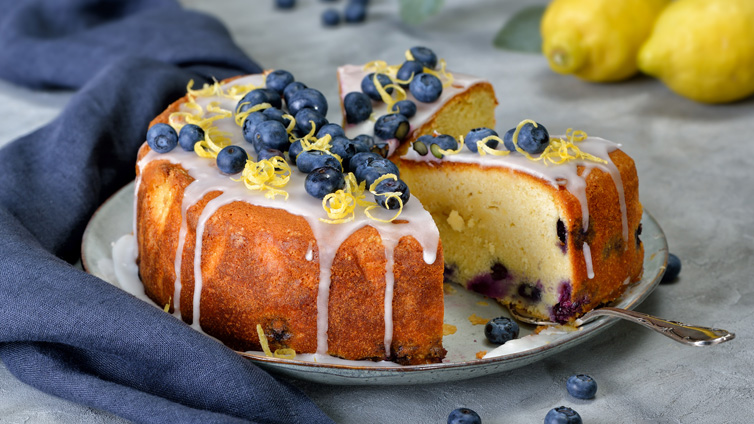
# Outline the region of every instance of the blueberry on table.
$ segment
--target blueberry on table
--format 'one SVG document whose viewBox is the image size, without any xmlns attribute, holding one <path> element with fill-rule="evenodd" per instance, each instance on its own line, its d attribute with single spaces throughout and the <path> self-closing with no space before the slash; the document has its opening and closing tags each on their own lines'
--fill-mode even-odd
<svg viewBox="0 0 754 424">
<path fill-rule="evenodd" d="M 518 147 L 530 154 L 538 154 L 543 152 L 549 144 L 549 133 L 543 125 L 537 123 L 537 127 L 530 123 L 526 123 L 522 127 L 518 135 L 517 143 Z M 515 132 L 515 128 L 512 128 L 505 133 L 503 140 L 505 147 L 510 151 L 516 151 L 513 141 L 513 135 Z"/>
<path fill-rule="evenodd" d="M 280 122 L 272 120 L 268 120 L 258 124 L 255 131 L 253 144 L 257 152 L 269 148 L 283 151 L 287 151 L 289 147 L 289 141 L 287 132 L 285 126 Z"/>
<path fill-rule="evenodd" d="M 447 424 L 481 424 L 481 419 L 479 415 L 474 411 L 468 408 L 459 408 L 452 411 L 448 417 Z"/>
<path fill-rule="evenodd" d="M 314 126 L 316 132 L 328 123 L 327 119 L 321 114 L 313 109 L 305 108 L 298 111 L 295 116 L 296 123 L 296 127 L 301 133 L 308 134 L 312 130 L 312 126 Z"/>
<path fill-rule="evenodd" d="M 315 110 L 323 116 L 327 116 L 328 108 L 327 100 L 321 92 L 315 89 L 309 88 L 303 88 L 291 94 L 287 103 L 289 113 L 294 116 L 302 109 L 306 108 L 310 108 Z"/>
<path fill-rule="evenodd" d="M 669 252 L 668 258 L 668 262 L 660 283 L 665 284 L 673 282 L 678 276 L 681 270 L 681 260 L 675 255 Z"/>
<path fill-rule="evenodd" d="M 305 189 L 307 193 L 316 198 L 322 199 L 327 195 L 345 187 L 345 179 L 343 173 L 338 169 L 329 166 L 325 166 L 312 170 L 307 176 L 305 182 Z"/>
<path fill-rule="evenodd" d="M 402 202 L 403 207 L 407 204 L 410 198 L 410 192 L 408 187 L 405 182 L 399 179 L 395 180 L 391 178 L 386 178 L 375 185 L 374 194 L 374 199 L 377 204 L 383 208 L 390 210 L 399 210 Z M 399 193 L 400 202 L 394 197 L 385 194 L 394 192 Z"/>
<path fill-rule="evenodd" d="M 440 96 L 442 94 L 443 88 L 441 81 L 435 75 L 423 73 L 415 77 L 409 84 L 409 89 L 412 95 L 419 101 L 425 103 L 430 103 L 436 101 Z"/>
<path fill-rule="evenodd" d="M 577 374 L 569 377 L 566 383 L 566 387 L 569 394 L 574 397 L 580 399 L 590 399 L 595 396 L 597 389 L 596 381 L 587 375 L 581 374 Z"/>
<path fill-rule="evenodd" d="M 519 333 L 519 327 L 517 323 L 508 317 L 498 317 L 489 321 L 485 326 L 484 332 L 486 337 L 491 343 L 501 345 L 518 337 Z"/>
<path fill-rule="evenodd" d="M 236 109 L 238 113 L 243 112 L 259 104 L 266 103 L 270 104 L 272 107 L 281 108 L 282 106 L 282 101 L 280 96 L 277 91 L 266 88 L 259 88 L 251 91 L 244 96 L 238 103 Z"/>
<path fill-rule="evenodd" d="M 261 111 L 257 111 L 249 114 L 244 120 L 242 128 L 242 132 L 245 140 L 248 142 L 253 144 L 255 141 L 256 126 L 260 123 L 271 119 Z"/>
<path fill-rule="evenodd" d="M 193 124 L 185 124 L 181 129 L 178 135 L 178 142 L 182 149 L 186 151 L 194 151 L 194 146 L 196 143 L 205 139 L 205 133 L 203 129 L 197 125 Z"/>
<path fill-rule="evenodd" d="M 571 408 L 563 406 L 561 406 L 552 409 L 548 412 L 544 420 L 544 424 L 582 424 L 582 420 L 579 414 Z"/>
<path fill-rule="evenodd" d="M 225 147 L 217 154 L 216 161 L 217 166 L 220 171 L 226 174 L 235 174 L 242 171 L 244 168 L 248 157 L 246 152 L 242 147 L 231 145 Z"/>
<path fill-rule="evenodd" d="M 266 88 L 272 89 L 282 96 L 287 85 L 294 82 L 294 76 L 289 72 L 285 70 L 274 70 L 267 75 L 265 80 L 266 84 Z"/>
<path fill-rule="evenodd" d="M 335 123 L 328 123 L 318 128 L 316 135 L 317 138 L 321 138 L 328 134 L 333 138 L 337 136 L 345 136 L 345 132 L 341 126 Z"/>
<path fill-rule="evenodd" d="M 345 7 L 344 14 L 344 18 L 345 22 L 352 23 L 360 23 L 365 21 L 366 17 L 366 5 L 361 2 L 352 1 Z"/>
<path fill-rule="evenodd" d="M 478 141 L 490 136 L 498 137 L 498 133 L 492 129 L 484 127 L 476 128 L 469 131 L 465 137 L 464 141 L 468 149 L 476 154 L 478 151 Z M 497 147 L 499 143 L 497 140 L 488 140 L 485 144 L 489 147 L 493 149 Z"/>
<path fill-rule="evenodd" d="M 400 114 L 387 114 L 379 117 L 374 125 L 374 133 L 376 136 L 386 140 L 394 138 L 403 141 L 409 134 L 410 125 L 407 118 Z"/>
<path fill-rule="evenodd" d="M 277 8 L 282 9 L 290 9 L 296 6 L 296 0 L 275 0 L 275 4 Z"/>
<path fill-rule="evenodd" d="M 409 100 L 402 100 L 395 103 L 392 108 L 391 111 L 399 113 L 403 115 L 407 118 L 410 118 L 416 115 L 417 109 L 416 105 L 413 101 Z"/>
<path fill-rule="evenodd" d="M 298 154 L 295 162 L 301 172 L 305 173 L 309 173 L 318 168 L 328 166 L 337 169 L 341 169 L 341 164 L 335 157 L 322 151 L 316 150 L 311 150 L 309 151 L 303 151 Z"/>
<path fill-rule="evenodd" d="M 349 92 L 344 98 L 343 105 L 346 115 L 346 121 L 349 123 L 359 123 L 368 119 L 373 111 L 372 104 L 370 97 L 362 92 Z"/>
<path fill-rule="evenodd" d="M 384 88 L 388 85 L 393 83 L 392 79 L 388 75 L 381 73 L 371 73 L 362 78 L 361 85 L 362 92 L 375 101 L 383 101 L 382 97 L 376 87 L 374 80 L 375 76 L 380 85 L 381 85 L 387 94 L 392 94 L 394 88 L 390 87 Z"/>
<path fill-rule="evenodd" d="M 324 10 L 321 16 L 321 20 L 323 25 L 328 27 L 337 26 L 340 22 L 341 19 L 340 14 L 336 9 L 332 8 L 327 8 L 329 9 Z"/>
<path fill-rule="evenodd" d="M 398 70 L 396 74 L 396 78 L 401 81 L 409 81 L 418 75 L 422 74 L 424 71 L 424 65 L 418 61 L 415 60 L 411 61 L 405 61 Z M 401 87 L 405 88 L 409 86 L 409 83 L 400 83 Z"/>
<path fill-rule="evenodd" d="M 424 47 L 420 46 L 416 46 L 409 49 L 410 52 L 414 60 L 420 62 L 426 67 L 431 69 L 435 69 L 438 60 L 436 55 L 431 49 Z"/>
<path fill-rule="evenodd" d="M 283 92 L 283 97 L 285 100 L 286 104 L 290 104 L 290 97 L 296 92 L 308 87 L 304 84 L 298 81 L 294 81 L 286 86 Z"/>
<path fill-rule="evenodd" d="M 170 125 L 162 123 L 158 123 L 150 127 L 147 133 L 147 143 L 151 149 L 158 153 L 166 153 L 171 151 L 178 145 L 178 136 L 174 129 Z"/>
</svg>

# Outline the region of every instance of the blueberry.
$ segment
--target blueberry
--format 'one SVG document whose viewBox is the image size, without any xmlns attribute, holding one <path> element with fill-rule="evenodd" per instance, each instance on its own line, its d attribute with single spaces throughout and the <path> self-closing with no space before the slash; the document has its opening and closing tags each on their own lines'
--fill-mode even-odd
<svg viewBox="0 0 754 424">
<path fill-rule="evenodd" d="M 373 137 L 369 135 L 365 134 L 361 134 L 354 137 L 354 140 L 358 140 L 359 141 L 363 144 L 367 146 L 370 150 L 375 146 L 375 142 Z"/>
<path fill-rule="evenodd" d="M 347 169 L 355 174 L 357 168 L 367 165 L 373 161 L 378 159 L 382 159 L 381 155 L 371 152 L 361 152 L 356 154 L 349 160 L 349 165 Z"/>
<path fill-rule="evenodd" d="M 401 177 L 399 171 L 396 165 L 388 160 L 383 158 L 368 161 L 368 162 L 357 167 L 354 172 L 355 176 L 359 182 L 366 181 L 366 188 L 369 189 L 374 182 L 376 180 L 384 174 L 393 174 L 397 177 Z"/>
<path fill-rule="evenodd" d="M 444 156 L 440 151 L 440 149 L 445 150 L 454 150 L 458 149 L 458 142 L 454 137 L 444 134 L 438 135 L 424 135 L 420 137 L 414 142 L 413 147 L 421 156 L 423 156 L 430 152 L 437 158 L 441 158 Z"/>
<path fill-rule="evenodd" d="M 582 424 L 582 420 L 579 414 L 571 408 L 562 406 L 551 409 L 546 415 L 544 420 L 544 424 Z"/>
<path fill-rule="evenodd" d="M 366 5 L 360 2 L 352 1 L 345 7 L 344 14 L 344 18 L 346 22 L 351 23 L 357 23 L 364 22 L 366 18 Z"/>
<path fill-rule="evenodd" d="M 538 123 L 536 128 L 532 123 L 526 123 L 520 130 L 517 141 L 518 143 L 518 147 L 530 154 L 538 154 L 543 152 L 549 143 L 549 135 L 545 127 Z M 513 135 L 516 129 L 514 128 L 507 131 L 503 139 L 505 147 L 511 151 L 516 151 L 515 147 L 513 143 Z"/>
<path fill-rule="evenodd" d="M 289 146 L 289 141 L 285 126 L 280 122 L 272 120 L 268 120 L 257 124 L 255 131 L 253 144 L 257 152 L 268 148 L 283 151 L 287 151 Z"/>
<path fill-rule="evenodd" d="M 340 22 L 341 18 L 339 13 L 336 9 L 332 8 L 327 8 L 329 9 L 324 10 L 321 16 L 321 21 L 324 26 L 337 26 Z"/>
<path fill-rule="evenodd" d="M 287 103 L 290 114 L 294 116 L 302 109 L 306 108 L 310 108 L 315 110 L 323 116 L 327 116 L 328 106 L 327 101 L 322 93 L 317 90 L 309 88 L 303 88 L 290 95 L 290 101 Z"/>
<path fill-rule="evenodd" d="M 296 124 L 296 128 L 301 132 L 307 134 L 312 130 L 312 126 L 315 126 L 315 133 L 329 122 L 327 120 L 322 114 L 313 109 L 305 108 L 298 111 L 295 116 Z"/>
<path fill-rule="evenodd" d="M 278 9 L 290 9 L 296 6 L 296 0 L 276 0 L 275 3 Z"/>
<path fill-rule="evenodd" d="M 464 141 L 469 150 L 475 153 L 479 152 L 478 151 L 478 141 L 490 136 L 499 137 L 497 132 L 491 129 L 485 127 L 481 127 L 470 130 L 465 137 Z M 497 147 L 499 143 L 497 140 L 488 140 L 485 144 L 489 147 L 493 149 Z"/>
<path fill-rule="evenodd" d="M 416 46 L 409 49 L 409 50 L 415 61 L 422 63 L 426 67 L 431 69 L 435 69 L 437 62 L 437 56 L 431 49 L 424 47 Z"/>
<path fill-rule="evenodd" d="M 357 123 L 362 122 L 369 118 L 373 110 L 371 98 L 362 92 L 349 92 L 345 97 L 343 101 L 343 105 L 346 115 L 346 121 L 349 123 Z"/>
<path fill-rule="evenodd" d="M 284 159 L 285 157 L 283 152 L 279 150 L 275 149 L 264 149 L 257 153 L 257 160 L 259 161 L 264 160 L 268 160 L 274 157 L 279 157 Z"/>
<path fill-rule="evenodd" d="M 385 140 L 395 138 L 402 141 L 407 137 L 409 133 L 410 125 L 407 118 L 400 114 L 387 114 L 379 117 L 374 125 L 374 134 L 379 137 Z"/>
<path fill-rule="evenodd" d="M 664 284 L 672 282 L 677 278 L 681 270 L 681 260 L 675 255 L 669 252 L 668 259 L 666 268 L 661 280 L 661 283 Z"/>
<path fill-rule="evenodd" d="M 191 124 L 187 124 L 182 127 L 179 133 L 178 138 L 178 142 L 181 147 L 186 151 L 194 151 L 194 146 L 196 143 L 205 139 L 205 134 L 203 129 L 197 125 Z"/>
<path fill-rule="evenodd" d="M 297 156 L 304 151 L 303 150 L 302 144 L 300 140 L 295 140 L 290 146 L 288 152 L 289 160 L 292 164 L 296 165 L 297 161 Z"/>
<path fill-rule="evenodd" d="M 245 150 L 238 146 L 231 145 L 225 147 L 217 154 L 216 161 L 217 166 L 220 171 L 226 174 L 235 174 L 242 171 L 244 169 L 248 156 Z"/>
<path fill-rule="evenodd" d="M 254 106 L 263 103 L 269 103 L 272 107 L 281 108 L 282 106 L 282 101 L 280 95 L 274 90 L 266 88 L 259 88 L 251 91 L 244 96 L 237 104 L 237 112 L 243 112 Z"/>
<path fill-rule="evenodd" d="M 345 187 L 345 181 L 343 173 L 339 170 L 333 167 L 325 166 L 315 169 L 307 175 L 305 182 L 305 189 L 307 193 L 316 198 L 322 199 L 327 195 Z"/>
<path fill-rule="evenodd" d="M 597 389 L 597 385 L 594 379 L 587 375 L 581 374 L 573 375 L 569 377 L 566 383 L 566 387 L 569 394 L 574 397 L 580 399 L 590 399 L 595 396 Z"/>
<path fill-rule="evenodd" d="M 413 101 L 409 100 L 402 100 L 395 103 L 392 108 L 391 111 L 397 112 L 403 115 L 407 118 L 413 117 L 416 113 L 417 109 L 416 105 Z"/>
<path fill-rule="evenodd" d="M 158 123 L 150 127 L 147 133 L 147 143 L 151 149 L 158 153 L 167 153 L 174 149 L 178 143 L 178 136 L 174 129 L 170 125 L 162 123 Z"/>
<path fill-rule="evenodd" d="M 271 72 L 267 75 L 265 80 L 266 84 L 266 87 L 275 91 L 282 96 L 287 85 L 294 82 L 294 76 L 289 72 L 285 70 L 276 70 Z"/>
<path fill-rule="evenodd" d="M 419 101 L 425 103 L 430 103 L 436 101 L 442 93 L 443 89 L 441 81 L 435 75 L 423 73 L 415 77 L 409 84 L 409 89 L 412 95 Z"/>
<path fill-rule="evenodd" d="M 481 419 L 479 415 L 474 411 L 468 408 L 459 408 L 452 411 L 448 417 L 447 424 L 481 424 Z"/>
<path fill-rule="evenodd" d="M 280 109 L 274 107 L 270 107 L 260 112 L 269 119 L 267 120 L 274 120 L 279 122 L 283 124 L 287 128 L 290 123 L 290 119 L 283 116 L 288 113 Z"/>
<path fill-rule="evenodd" d="M 301 172 L 305 173 L 309 173 L 318 168 L 328 166 L 337 169 L 341 169 L 341 164 L 334 156 L 318 150 L 312 150 L 308 151 L 303 151 L 296 157 L 296 164 Z"/>
<path fill-rule="evenodd" d="M 363 78 L 361 82 L 361 88 L 363 93 L 367 95 L 372 99 L 376 101 L 381 101 L 383 100 L 374 83 L 374 79 L 375 75 L 377 80 L 382 86 L 389 95 L 394 91 L 392 87 L 385 88 L 385 86 L 394 83 L 388 75 L 380 73 L 376 74 L 374 73 L 370 73 Z"/>
<path fill-rule="evenodd" d="M 340 125 L 333 123 L 328 123 L 318 128 L 316 135 L 317 138 L 321 138 L 328 134 L 333 138 L 337 136 L 345 136 L 345 133 L 343 129 Z"/>
<path fill-rule="evenodd" d="M 383 208 L 390 210 L 396 210 L 400 208 L 400 202 L 394 197 L 388 197 L 383 193 L 396 192 L 401 193 L 399 196 L 404 208 L 410 198 L 410 192 L 408 187 L 405 182 L 399 179 L 395 180 L 391 178 L 387 178 L 375 185 L 374 198 L 376 203 Z"/>
<path fill-rule="evenodd" d="M 296 92 L 308 87 L 304 84 L 298 81 L 294 81 L 286 86 L 283 92 L 283 96 L 287 105 L 290 103 L 290 97 Z"/>
<path fill-rule="evenodd" d="M 416 76 L 424 72 L 424 65 L 418 61 L 414 60 L 412 61 L 405 61 L 398 70 L 396 74 L 396 79 L 403 81 L 410 81 Z M 400 83 L 401 87 L 405 88 L 409 86 L 409 83 Z"/>
<path fill-rule="evenodd" d="M 255 135 L 257 125 L 262 122 L 269 120 L 269 117 L 262 112 L 258 111 L 249 114 L 245 119 L 243 125 L 242 130 L 244 138 L 246 141 L 253 144 L 255 141 L 254 137 Z"/>
<path fill-rule="evenodd" d="M 519 333 L 519 327 L 517 323 L 509 318 L 505 317 L 498 317 L 489 321 L 485 326 L 485 336 L 491 343 L 501 345 L 518 337 Z"/>
<path fill-rule="evenodd" d="M 350 160 L 355 154 L 369 151 L 368 147 L 359 141 L 354 141 L 342 136 L 337 136 L 331 140 L 331 147 L 330 151 L 341 157 L 343 169 L 349 169 Z"/>
</svg>

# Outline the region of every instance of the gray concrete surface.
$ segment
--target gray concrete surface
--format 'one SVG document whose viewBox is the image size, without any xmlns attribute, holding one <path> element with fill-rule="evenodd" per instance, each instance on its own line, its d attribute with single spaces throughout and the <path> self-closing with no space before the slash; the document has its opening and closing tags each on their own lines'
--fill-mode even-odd
<svg viewBox="0 0 754 424">
<path fill-rule="evenodd" d="M 500 25 L 523 6 L 542 2 L 519 0 L 447 0 L 442 13 L 419 27 L 406 27 L 398 18 L 396 1 L 374 0 L 367 24 L 323 29 L 318 16 L 328 3 L 300 0 L 298 8 L 290 12 L 274 11 L 271 1 L 226 0 L 222 2 L 183 0 L 185 6 L 215 14 L 227 24 L 240 46 L 265 67 L 289 69 L 300 80 L 323 91 L 333 104 L 337 95 L 335 69 L 337 65 L 381 59 L 399 63 L 406 48 L 426 44 L 447 60 L 452 70 L 484 76 L 494 83 L 500 104 L 497 110 L 498 129 L 503 131 L 525 118 L 534 118 L 556 133 L 571 127 L 620 142 L 637 163 L 642 202 L 665 230 L 671 251 L 683 260 L 683 271 L 677 283 L 661 286 L 637 309 L 651 314 L 682 321 L 725 328 L 738 334 L 735 341 L 709 348 L 685 347 L 635 325 L 619 322 L 608 333 L 535 365 L 493 376 L 449 384 L 401 387 L 340 387 L 293 381 L 339 423 L 441 423 L 452 409 L 465 405 L 477 411 L 486 423 L 540 423 L 549 409 L 562 404 L 573 406 L 588 423 L 750 423 L 754 406 L 754 343 L 752 339 L 754 248 L 754 98 L 731 105 L 711 106 L 697 104 L 673 94 L 658 81 L 643 76 L 618 84 L 596 85 L 552 73 L 541 56 L 500 51 L 490 44 Z M 41 393 L 19 382 L 0 364 L 0 423 L 118 423 L 122 419 Z M 31 91 L 0 82 L 0 145 L 26 133 L 54 118 L 69 98 L 69 93 Z M 570 398 L 563 385 L 572 373 L 590 373 L 600 384 L 596 400 L 582 401 Z M 337 108 L 331 108 L 329 119 L 339 121 Z"/>
</svg>

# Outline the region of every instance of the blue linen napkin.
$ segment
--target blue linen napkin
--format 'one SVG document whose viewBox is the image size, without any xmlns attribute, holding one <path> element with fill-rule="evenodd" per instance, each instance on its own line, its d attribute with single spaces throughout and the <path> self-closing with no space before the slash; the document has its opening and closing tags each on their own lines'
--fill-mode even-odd
<svg viewBox="0 0 754 424">
<path fill-rule="evenodd" d="M 171 0 L 0 0 L 0 77 L 28 87 L 62 87 L 79 89 L 56 120 L 0 149 L 0 358 L 17 378 L 43 391 L 141 423 L 212 423 L 216 422 L 307 423 L 332 422 L 299 390 L 277 380 L 222 345 L 198 333 L 175 318 L 70 265 L 77 257 L 84 227 L 99 204 L 133 178 L 136 153 L 145 136 L 148 123 L 172 101 L 183 95 L 190 78 L 198 83 L 261 70 L 232 41 L 223 24 L 208 16 L 184 10 Z"/>
</svg>

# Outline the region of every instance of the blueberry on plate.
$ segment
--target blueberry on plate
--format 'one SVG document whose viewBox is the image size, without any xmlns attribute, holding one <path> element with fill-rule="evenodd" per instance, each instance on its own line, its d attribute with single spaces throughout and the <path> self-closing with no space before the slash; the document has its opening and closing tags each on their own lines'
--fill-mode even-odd
<svg viewBox="0 0 754 424">
<path fill-rule="evenodd" d="M 361 86 L 362 92 L 369 96 L 372 99 L 376 101 L 381 101 L 383 100 L 375 85 L 374 80 L 375 74 L 377 80 L 388 94 L 390 94 L 394 91 L 392 87 L 384 88 L 388 85 L 393 83 L 392 79 L 388 75 L 380 73 L 370 73 L 363 78 L 361 82 Z"/>
<path fill-rule="evenodd" d="M 289 147 L 289 141 L 285 126 L 280 122 L 272 120 L 268 120 L 258 124 L 255 129 L 253 144 L 257 152 L 266 149 L 276 149 L 282 151 L 287 151 Z"/>
<path fill-rule="evenodd" d="M 305 189 L 307 193 L 316 198 L 322 199 L 327 195 L 345 187 L 345 179 L 343 173 L 338 169 L 329 166 L 325 166 L 313 170 L 308 174 L 305 180 Z"/>
<path fill-rule="evenodd" d="M 400 202 L 394 197 L 389 197 L 384 193 L 398 192 L 400 200 L 404 206 L 407 204 L 410 198 L 410 192 L 406 183 L 399 179 L 395 180 L 391 178 L 387 178 L 375 185 L 374 194 L 374 199 L 377 204 L 383 208 L 390 210 L 395 210 L 400 209 Z"/>
<path fill-rule="evenodd" d="M 395 138 L 402 141 L 408 136 L 410 127 L 408 120 L 403 114 L 387 114 L 379 117 L 374 125 L 374 133 L 376 136 L 386 140 Z"/>
<path fill-rule="evenodd" d="M 280 69 L 282 70 L 275 70 L 269 73 L 266 77 L 265 81 L 266 87 L 275 91 L 282 96 L 287 85 L 294 82 L 294 76 L 290 72 Z"/>
<path fill-rule="evenodd" d="M 546 415 L 544 420 L 544 424 L 582 424 L 582 420 L 580 416 L 577 412 L 570 408 L 565 406 L 562 406 L 551 409 Z"/>
<path fill-rule="evenodd" d="M 675 281 L 679 274 L 681 270 L 681 260 L 675 255 L 669 252 L 667 265 L 664 273 L 661 280 L 660 284 L 666 284 Z"/>
<path fill-rule="evenodd" d="M 483 127 L 475 128 L 469 131 L 465 137 L 464 141 L 469 150 L 475 153 L 479 152 L 478 151 L 478 141 L 480 141 L 487 137 L 492 136 L 499 137 L 497 132 L 489 128 Z M 497 147 L 499 143 L 497 140 L 488 140 L 485 144 L 489 147 L 493 149 Z"/>
<path fill-rule="evenodd" d="M 205 133 L 203 129 L 197 125 L 193 124 L 185 124 L 181 129 L 178 135 L 178 142 L 182 149 L 186 151 L 194 151 L 194 146 L 196 143 L 205 139 Z"/>
<path fill-rule="evenodd" d="M 345 133 L 343 129 L 340 125 L 333 123 L 328 123 L 318 128 L 316 135 L 317 138 L 321 138 L 328 134 L 333 138 L 337 136 L 345 136 Z"/>
<path fill-rule="evenodd" d="M 409 84 L 409 89 L 412 95 L 419 101 L 425 103 L 430 103 L 436 101 L 440 96 L 442 94 L 443 88 L 441 81 L 435 75 L 423 73 L 415 77 Z"/>
<path fill-rule="evenodd" d="M 424 47 L 420 46 L 416 46 L 409 49 L 409 50 L 415 61 L 422 63 L 426 67 L 431 69 L 435 69 L 438 60 L 436 55 L 431 49 Z"/>
<path fill-rule="evenodd" d="M 290 9 L 296 6 L 296 0 L 275 0 L 276 7 L 280 9 Z"/>
<path fill-rule="evenodd" d="M 407 81 L 411 80 L 418 75 L 422 74 L 424 71 L 424 65 L 418 61 L 414 60 L 412 61 L 405 61 L 398 70 L 396 74 L 396 79 L 403 81 Z M 407 83 L 400 83 L 401 87 L 405 88 L 410 85 Z"/>
<path fill-rule="evenodd" d="M 340 22 L 341 19 L 340 14 L 336 9 L 332 8 L 327 8 L 329 9 L 324 10 L 321 16 L 322 25 L 330 27 L 337 26 Z"/>
<path fill-rule="evenodd" d="M 530 154 L 538 154 L 543 152 L 549 144 L 550 138 L 548 132 L 544 126 L 538 123 L 536 128 L 532 123 L 525 123 L 522 127 L 518 135 L 517 143 L 519 148 Z M 505 147 L 511 151 L 516 151 L 515 147 L 513 143 L 513 135 L 515 132 L 515 127 L 507 131 L 503 139 Z"/>
<path fill-rule="evenodd" d="M 411 117 L 415 116 L 417 109 L 416 105 L 413 101 L 409 100 L 402 100 L 395 103 L 392 108 L 391 111 L 399 113 L 403 115 L 407 118 L 411 118 Z"/>
<path fill-rule="evenodd" d="M 248 115 L 243 122 L 242 131 L 245 140 L 248 142 L 253 144 L 255 141 L 255 134 L 257 125 L 262 122 L 270 120 L 269 117 L 260 111 L 256 111 L 258 112 L 253 112 Z"/>
<path fill-rule="evenodd" d="M 346 115 L 346 121 L 349 123 L 359 123 L 364 121 L 369 118 L 372 112 L 372 102 L 369 96 L 368 96 L 362 92 L 349 92 L 344 98 L 343 105 Z"/>
<path fill-rule="evenodd" d="M 579 399 L 591 399 L 595 396 L 597 389 L 596 381 L 590 376 L 582 374 L 571 375 L 567 380 L 566 385 L 568 393 L 572 396 Z"/>
<path fill-rule="evenodd" d="M 351 172 L 355 174 L 357 168 L 367 165 L 373 161 L 378 159 L 382 159 L 381 155 L 371 152 L 361 152 L 356 154 L 349 160 L 349 165 L 347 169 Z"/>
<path fill-rule="evenodd" d="M 328 166 L 337 169 L 341 169 L 341 164 L 335 157 L 322 151 L 316 150 L 310 150 L 308 151 L 303 151 L 296 157 L 296 164 L 299 170 L 304 173 L 309 173 L 318 168 Z"/>
<path fill-rule="evenodd" d="M 282 151 L 275 149 L 264 149 L 258 152 L 257 160 L 259 161 L 264 160 L 268 160 L 274 157 L 279 157 L 284 158 L 284 154 Z"/>
<path fill-rule="evenodd" d="M 474 411 L 468 408 L 459 408 L 452 411 L 448 417 L 447 424 L 481 424 L 481 419 L 479 415 Z"/>
<path fill-rule="evenodd" d="M 248 157 L 246 152 L 242 147 L 231 145 L 225 147 L 217 154 L 216 161 L 217 166 L 220 171 L 226 174 L 235 174 L 242 171 L 244 168 Z"/>
<path fill-rule="evenodd" d="M 237 104 L 237 113 L 243 112 L 258 104 L 269 103 L 272 107 L 281 108 L 282 106 L 282 101 L 280 95 L 274 90 L 266 88 L 259 88 L 251 91 L 244 96 Z"/>
<path fill-rule="evenodd" d="M 360 23 L 365 21 L 367 12 L 365 3 L 355 1 L 351 1 L 346 5 L 344 12 L 344 18 L 345 22 L 350 23 Z"/>
<path fill-rule="evenodd" d="M 312 130 L 312 126 L 314 126 L 316 132 L 328 123 L 327 119 L 321 114 L 313 109 L 305 108 L 298 111 L 295 116 L 296 123 L 296 127 L 301 133 L 308 134 Z"/>
<path fill-rule="evenodd" d="M 519 333 L 519 325 L 511 319 L 507 317 L 498 317 L 489 321 L 485 326 L 484 332 L 486 337 L 491 343 L 501 345 L 518 337 Z"/>
<path fill-rule="evenodd" d="M 298 81 L 294 81 L 286 86 L 283 92 L 283 97 L 285 100 L 286 104 L 290 104 L 290 97 L 296 92 L 308 87 L 304 84 Z"/>
<path fill-rule="evenodd" d="M 323 116 L 327 116 L 328 108 L 327 100 L 321 92 L 315 89 L 307 88 L 303 88 L 291 94 L 287 103 L 288 109 L 291 115 L 295 116 L 301 109 L 308 108 L 314 109 Z"/>
<path fill-rule="evenodd" d="M 162 123 L 158 123 L 150 127 L 147 133 L 147 143 L 151 149 L 158 153 L 167 153 L 174 149 L 178 143 L 178 136 L 175 130 L 170 125 Z"/>
</svg>

